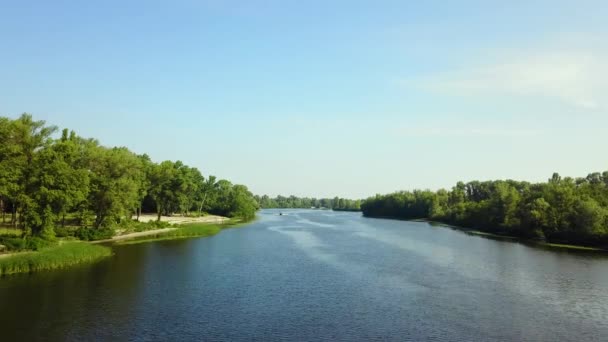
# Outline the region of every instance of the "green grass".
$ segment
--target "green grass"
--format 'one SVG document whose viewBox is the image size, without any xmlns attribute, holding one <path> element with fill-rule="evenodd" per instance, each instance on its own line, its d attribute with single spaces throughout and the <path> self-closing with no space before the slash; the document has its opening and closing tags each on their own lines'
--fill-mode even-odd
<svg viewBox="0 0 608 342">
<path fill-rule="evenodd" d="M 83 263 L 95 261 L 104 257 L 109 257 L 112 253 L 111 249 L 107 247 L 81 242 L 68 242 L 56 246 L 43 249 L 37 252 L 18 253 L 14 255 L 0 258 L 0 275 L 6 275 L 18 273 L 28 273 L 61 268 Z"/>
<path fill-rule="evenodd" d="M 181 226 L 175 230 L 160 233 L 130 240 L 117 241 L 116 244 L 134 244 L 148 242 L 152 241 L 167 240 L 179 239 L 197 237 L 205 237 L 215 235 L 228 226 L 205 223 L 193 223 L 191 224 L 186 224 Z"/>
<path fill-rule="evenodd" d="M 19 237 L 22 235 L 22 231 L 21 229 L 9 228 L 0 228 L 0 236 L 12 236 Z"/>
</svg>

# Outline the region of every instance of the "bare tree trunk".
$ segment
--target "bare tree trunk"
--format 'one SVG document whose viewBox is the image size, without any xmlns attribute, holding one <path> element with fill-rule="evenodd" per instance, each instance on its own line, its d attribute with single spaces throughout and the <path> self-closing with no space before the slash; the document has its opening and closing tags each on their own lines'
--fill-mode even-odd
<svg viewBox="0 0 608 342">
<path fill-rule="evenodd" d="M 137 208 L 136 219 L 139 223 L 142 207 L 141 209 L 141 205 Z"/>
<path fill-rule="evenodd" d="M 5 221 L 5 217 L 4 202 L 2 198 L 0 198 L 0 209 L 2 213 L 2 222 L 4 225 Z"/>
<path fill-rule="evenodd" d="M 199 213 L 200 214 L 202 215 L 202 211 L 207 195 L 207 194 L 206 192 L 203 198 L 203 201 L 202 201 L 200 206 Z"/>
<path fill-rule="evenodd" d="M 64 229 L 65 225 L 65 215 L 66 217 L 65 212 L 62 216 L 62 226 Z"/>
<path fill-rule="evenodd" d="M 100 228 L 102 224 L 105 219 L 106 218 L 102 215 L 99 214 L 99 212 L 96 216 L 95 223 L 94 225 L 96 229 L 98 229 Z"/>
<path fill-rule="evenodd" d="M 157 204 L 157 221 L 161 222 L 162 210 L 161 206 Z"/>
</svg>

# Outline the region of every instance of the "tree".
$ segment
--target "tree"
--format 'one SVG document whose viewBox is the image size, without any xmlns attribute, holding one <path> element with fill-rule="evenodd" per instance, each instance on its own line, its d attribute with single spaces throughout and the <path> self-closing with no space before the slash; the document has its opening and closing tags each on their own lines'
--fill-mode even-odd
<svg viewBox="0 0 608 342">
<path fill-rule="evenodd" d="M 39 151 L 34 161 L 35 166 L 32 181 L 32 186 L 35 190 L 30 194 L 35 204 L 31 209 L 27 217 L 30 221 L 31 226 L 36 234 L 46 230 L 45 235 L 54 236 L 53 230 L 56 221 L 61 218 L 62 226 L 65 226 L 65 215 L 80 204 L 86 201 L 89 189 L 89 175 L 86 169 L 77 168 L 77 150 L 76 141 L 68 139 L 67 130 L 64 130 L 61 140 L 50 146 Z"/>
<path fill-rule="evenodd" d="M 200 200 L 199 215 L 205 207 L 205 203 L 209 198 L 213 198 L 216 194 L 219 189 L 219 185 L 215 176 L 210 175 L 203 185 L 200 194 Z"/>
<path fill-rule="evenodd" d="M 45 121 L 34 121 L 31 115 L 24 113 L 16 120 L 12 122 L 11 132 L 8 144 L 11 152 L 9 158 L 10 169 L 13 174 L 11 178 L 12 185 L 7 188 L 8 197 L 12 203 L 13 207 L 12 212 L 12 220 L 13 225 L 18 225 L 17 220 L 19 216 L 20 226 L 26 230 L 26 234 L 30 232 L 32 228 L 37 229 L 41 225 L 41 220 L 36 213 L 38 206 L 33 197 L 38 189 L 35 185 L 34 174 L 36 167 L 36 158 L 39 152 L 50 145 L 52 141 L 50 136 L 58 129 L 54 126 L 46 126 Z"/>
<path fill-rule="evenodd" d="M 160 221 L 163 213 L 168 215 L 172 204 L 175 200 L 175 195 L 172 186 L 172 180 L 175 176 L 175 168 L 173 162 L 169 161 L 165 161 L 161 163 L 153 166 L 150 175 L 150 186 L 149 193 L 155 202 L 157 207 L 157 220 Z"/>
<path fill-rule="evenodd" d="M 94 224 L 96 228 L 114 225 L 126 217 L 130 219 L 132 210 L 139 205 L 139 189 L 141 185 L 140 178 L 143 171 L 139 160 L 137 156 L 125 148 L 115 148 L 109 149 L 102 147 L 97 147 L 91 157 L 89 168 L 91 181 L 89 202 L 96 216 Z"/>
</svg>

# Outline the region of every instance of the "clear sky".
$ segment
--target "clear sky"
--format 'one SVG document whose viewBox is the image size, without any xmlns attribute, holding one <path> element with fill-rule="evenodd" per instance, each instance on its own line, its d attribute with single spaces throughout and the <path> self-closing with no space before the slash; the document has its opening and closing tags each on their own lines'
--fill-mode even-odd
<svg viewBox="0 0 608 342">
<path fill-rule="evenodd" d="M 289 0 L 255 1 L 46 1 L 0 0 L 0 115 L 16 117 L 24 111 L 58 126 L 74 129 L 82 136 L 98 138 L 103 144 L 125 146 L 138 153 L 147 153 L 155 160 L 180 160 L 203 171 L 247 185 L 256 194 L 361 197 L 403 189 L 451 187 L 458 180 L 509 178 L 535 181 L 546 180 L 555 171 L 572 176 L 583 176 L 592 171 L 608 170 L 608 1 L 563 0 L 491 1 L 359 1 L 353 0 L 293 1 Z"/>
</svg>

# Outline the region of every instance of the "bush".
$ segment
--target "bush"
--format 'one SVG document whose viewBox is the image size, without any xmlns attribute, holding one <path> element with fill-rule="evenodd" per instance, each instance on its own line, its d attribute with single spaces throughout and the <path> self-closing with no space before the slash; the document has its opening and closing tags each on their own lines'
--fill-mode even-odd
<svg viewBox="0 0 608 342">
<path fill-rule="evenodd" d="M 8 251 L 21 251 L 25 249 L 26 249 L 26 240 L 22 238 L 3 237 L 5 238 L 0 239 L 0 244 L 4 245 Z"/>
<path fill-rule="evenodd" d="M 30 237 L 26 239 L 26 249 L 36 251 L 40 250 L 46 247 L 54 246 L 55 242 L 47 240 L 37 237 Z"/>
<path fill-rule="evenodd" d="M 70 237 L 74 236 L 75 232 L 76 231 L 63 227 L 56 227 L 55 229 L 55 233 L 56 237 L 62 237 L 60 238 Z"/>
<path fill-rule="evenodd" d="M 53 241 L 46 240 L 39 237 L 16 238 L 12 237 L 5 237 L 0 239 L 0 244 L 4 245 L 8 251 L 15 252 L 28 250 L 37 251 L 47 247 L 51 247 L 57 244 Z"/>
<path fill-rule="evenodd" d="M 146 230 L 156 229 L 169 228 L 173 226 L 171 223 L 163 221 L 151 221 L 143 224 L 146 225 L 148 229 Z"/>
<path fill-rule="evenodd" d="M 115 233 L 114 229 L 110 228 L 98 228 L 100 229 L 82 227 L 75 231 L 75 236 L 81 240 L 87 241 L 91 241 L 109 239 L 113 237 Z"/>
<path fill-rule="evenodd" d="M 141 232 L 150 230 L 157 229 L 172 227 L 172 224 L 167 222 L 161 221 L 137 222 L 139 221 L 130 221 L 126 222 L 120 224 L 120 228 L 124 229 L 126 233 L 127 232 Z"/>
</svg>

